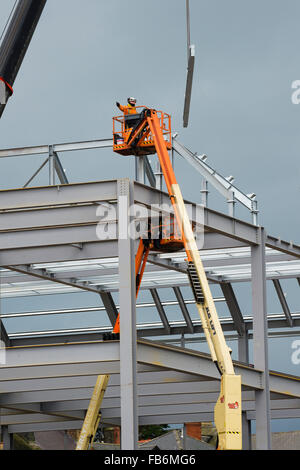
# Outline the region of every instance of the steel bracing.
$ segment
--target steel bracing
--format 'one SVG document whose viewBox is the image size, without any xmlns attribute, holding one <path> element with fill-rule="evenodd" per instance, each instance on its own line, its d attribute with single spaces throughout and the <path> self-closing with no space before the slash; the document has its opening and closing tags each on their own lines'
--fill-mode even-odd
<svg viewBox="0 0 300 470">
<path fill-rule="evenodd" d="M 137 158 L 136 176 L 141 182 L 126 179 L 70 184 L 60 164 L 58 153 L 86 148 L 111 147 L 112 141 L 108 139 L 90 142 L 35 147 L 0 151 L 0 157 L 24 156 L 32 154 L 47 154 L 51 177 L 47 186 L 0 191 L 0 217 L 1 297 L 6 298 L 44 296 L 53 294 L 86 292 L 99 300 L 99 305 L 81 307 L 15 312 L 1 312 L 1 338 L 7 347 L 0 369 L 0 391 L 1 425 L 7 436 L 19 432 L 81 428 L 98 374 L 110 374 L 110 379 L 101 408 L 103 422 L 122 425 L 122 449 L 136 449 L 138 424 L 165 423 L 186 423 L 190 421 L 212 421 L 214 405 L 218 395 L 220 375 L 208 355 L 194 349 L 195 342 L 205 341 L 200 321 L 194 313 L 195 307 L 187 276 L 184 252 L 150 254 L 141 286 L 141 293 L 147 297 L 135 300 L 134 258 L 138 241 L 124 235 L 132 224 L 143 226 L 148 217 L 146 209 L 166 215 L 172 214 L 168 195 L 160 189 L 160 174 L 153 171 L 148 159 Z M 230 203 L 229 196 L 247 206 L 253 217 L 251 223 L 235 218 L 232 211 L 227 215 L 186 200 L 194 227 L 199 230 L 199 247 L 208 280 L 219 292 L 214 298 L 217 307 L 225 304 L 228 313 L 219 317 L 225 335 L 238 344 L 233 358 L 235 368 L 242 378 L 244 434 L 244 449 L 249 445 L 249 422 L 255 419 L 258 446 L 263 449 L 270 448 L 270 419 L 300 417 L 300 378 L 269 370 L 267 344 L 268 336 L 298 335 L 300 331 L 300 307 L 294 312 L 283 292 L 282 281 L 300 280 L 300 246 L 270 235 L 256 221 L 257 208 L 252 196 L 246 196 L 217 175 L 215 185 Z M 239 304 L 235 286 L 242 282 L 248 284 L 251 304 L 245 312 Z M 266 282 L 271 283 L 282 311 L 268 311 L 266 299 Z M 103 335 L 111 331 L 120 310 L 120 341 L 103 341 Z M 193 162 L 203 172 L 202 177 L 211 183 L 214 176 L 194 155 Z M 142 210 L 131 213 L 123 209 L 133 203 Z M 174 142 L 173 149 L 183 154 L 188 151 Z M 59 318 L 71 318 L 62 325 Z M 250 358 L 249 349 L 250 340 L 253 352 Z M 151 185 L 144 184 L 146 175 Z M 41 327 L 43 318 L 49 322 Z M 87 321 L 92 315 L 94 323 Z"/>
</svg>

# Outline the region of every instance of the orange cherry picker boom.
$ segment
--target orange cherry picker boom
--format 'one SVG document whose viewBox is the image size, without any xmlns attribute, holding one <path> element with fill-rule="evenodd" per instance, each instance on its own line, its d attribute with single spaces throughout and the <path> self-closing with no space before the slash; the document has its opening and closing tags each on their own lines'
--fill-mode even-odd
<svg viewBox="0 0 300 470">
<path fill-rule="evenodd" d="M 205 272 L 193 232 L 193 228 L 187 213 L 182 194 L 175 175 L 168 152 L 172 148 L 171 133 L 171 122 L 168 114 L 148 108 L 143 108 L 142 112 L 128 116 L 118 116 L 113 118 L 113 150 L 122 155 L 134 155 L 139 156 L 157 153 L 162 171 L 173 208 L 176 221 L 180 229 L 181 239 L 173 234 L 167 239 L 160 239 L 159 244 L 155 246 L 153 240 L 141 241 L 138 250 L 136 260 L 137 294 L 150 249 L 155 249 L 161 251 L 170 250 L 170 245 L 174 245 L 174 252 L 179 247 L 181 241 L 186 252 L 188 264 L 187 272 L 212 359 L 216 365 L 221 375 L 221 391 L 215 409 L 215 422 L 219 439 L 219 450 L 242 449 L 241 414 L 241 377 L 235 373 L 231 357 L 231 351 L 226 343 Z M 118 319 L 114 329 L 115 334 L 119 332 L 119 324 Z"/>
</svg>

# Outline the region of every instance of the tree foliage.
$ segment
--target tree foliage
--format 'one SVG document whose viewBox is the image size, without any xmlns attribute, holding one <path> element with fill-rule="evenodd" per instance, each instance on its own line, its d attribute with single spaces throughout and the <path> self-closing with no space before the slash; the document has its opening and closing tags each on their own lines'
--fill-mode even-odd
<svg viewBox="0 0 300 470">
<path fill-rule="evenodd" d="M 169 425 L 163 424 L 165 425 L 150 425 L 140 426 L 139 429 L 139 440 L 142 440 L 153 439 L 164 434 L 169 431 Z"/>
</svg>

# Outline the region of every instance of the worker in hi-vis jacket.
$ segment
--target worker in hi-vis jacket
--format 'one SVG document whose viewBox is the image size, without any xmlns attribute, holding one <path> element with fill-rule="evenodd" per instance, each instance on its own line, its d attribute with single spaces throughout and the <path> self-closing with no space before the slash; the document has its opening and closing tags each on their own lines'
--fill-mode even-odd
<svg viewBox="0 0 300 470">
<path fill-rule="evenodd" d="M 137 127 L 141 121 L 143 117 L 143 115 L 138 113 L 136 107 L 136 99 L 130 96 L 127 100 L 128 104 L 126 106 L 122 106 L 119 102 L 116 102 L 117 107 L 124 113 L 125 135 L 124 133 L 121 139 L 123 138 L 127 142 L 129 138 Z M 118 136 L 115 135 L 116 140 Z"/>
<path fill-rule="evenodd" d="M 119 102 L 116 102 L 117 107 L 123 112 L 124 112 L 124 115 L 132 114 L 136 114 L 137 113 L 136 108 L 136 99 L 132 97 L 129 97 L 127 100 L 128 104 L 126 106 L 122 106 Z"/>
</svg>

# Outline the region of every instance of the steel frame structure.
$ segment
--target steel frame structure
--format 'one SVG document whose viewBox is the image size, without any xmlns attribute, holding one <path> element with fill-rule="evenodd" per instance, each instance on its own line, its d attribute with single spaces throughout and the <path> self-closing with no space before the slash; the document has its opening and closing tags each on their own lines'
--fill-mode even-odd
<svg viewBox="0 0 300 470">
<path fill-rule="evenodd" d="M 111 147 L 113 141 L 107 140 L 6 150 L 0 150 L 0 158 L 47 153 L 50 170 L 49 186 L 0 191 L 0 231 L 1 297 L 10 297 L 84 291 L 99 295 L 99 307 L 8 313 L 1 313 L 1 338 L 5 345 L 5 361 L 0 368 L 0 393 L 1 421 L 5 449 L 10 447 L 12 433 L 41 430 L 80 429 L 98 374 L 112 375 L 102 405 L 102 419 L 107 423 L 121 424 L 121 445 L 124 450 L 137 448 L 138 424 L 163 423 L 186 423 L 190 421 L 212 421 L 220 377 L 209 356 L 183 346 L 195 340 L 204 341 L 200 321 L 190 313 L 194 300 L 183 291 L 188 284 L 184 253 L 150 254 L 141 289 L 151 293 L 151 301 L 135 301 L 134 259 L 137 241 L 120 235 L 120 227 L 127 233 L 132 223 L 143 222 L 144 217 L 123 209 L 133 204 L 146 208 L 169 206 L 169 197 L 161 188 L 160 172 L 154 173 L 147 157 L 137 158 L 136 181 L 125 179 L 74 184 L 69 184 L 60 164 L 58 152 L 92 148 Z M 220 318 L 225 335 L 238 341 L 238 356 L 235 361 L 235 368 L 242 377 L 243 403 L 244 448 L 250 448 L 250 421 L 256 420 L 257 448 L 268 449 L 271 445 L 270 419 L 300 417 L 300 378 L 269 370 L 267 345 L 268 335 L 300 334 L 300 311 L 292 313 L 282 290 L 281 279 L 300 279 L 300 246 L 269 235 L 257 222 L 257 206 L 252 204 L 253 196 L 246 196 L 224 178 L 204 167 L 199 160 L 196 164 L 206 180 L 213 184 L 230 201 L 245 203 L 253 215 L 252 223 L 237 219 L 232 211 L 227 215 L 202 206 L 204 241 L 201 254 L 210 283 L 220 286 L 222 295 L 214 301 L 226 303 L 230 316 Z M 82 320 L 91 312 L 96 312 L 103 321 L 98 326 L 17 331 L 9 331 L 9 321 L 14 318 L 46 318 L 77 314 Z M 249 283 L 251 287 L 252 305 L 249 312 L 242 312 L 234 290 L 235 282 Z M 282 308 L 282 313 L 274 314 L 266 310 L 266 281 L 272 282 Z M 103 341 L 103 334 L 111 331 L 119 310 L 124 313 L 120 315 L 121 341 Z M 159 321 L 137 322 L 137 309 L 156 308 Z M 167 310 L 170 306 L 178 310 L 182 319 L 169 320 Z M 188 150 L 174 140 L 173 149 L 183 157 Z M 161 299 L 162 289 L 172 289 L 172 299 Z M 253 345 L 253 359 L 249 365 L 249 339 Z M 102 218 L 109 205 L 113 209 L 112 215 Z M 99 231 L 112 235 L 107 239 L 99 238 Z M 199 206 L 188 202 L 194 214 Z M 181 342 L 181 347 L 171 345 L 171 341 Z M 60 182 L 55 184 L 55 170 Z M 151 186 L 145 184 L 145 174 Z M 118 293 L 118 305 L 113 297 Z"/>
</svg>

